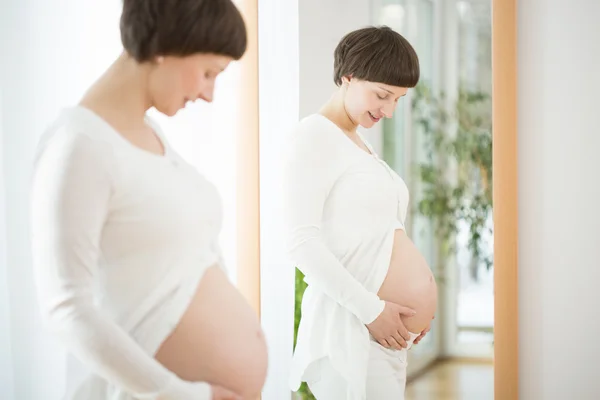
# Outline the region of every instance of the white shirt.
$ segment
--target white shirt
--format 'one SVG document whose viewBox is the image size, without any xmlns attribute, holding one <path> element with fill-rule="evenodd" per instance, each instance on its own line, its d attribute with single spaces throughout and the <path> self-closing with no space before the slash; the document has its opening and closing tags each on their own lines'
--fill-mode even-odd
<svg viewBox="0 0 600 400">
<path fill-rule="evenodd" d="M 43 137 L 37 153 L 31 201 L 33 259 L 42 314 L 51 329 L 73 355 L 67 366 L 67 399 L 103 400 L 148 399 L 198 400 L 211 399 L 210 386 L 205 383 L 184 382 L 156 361 L 153 356 L 183 315 L 205 270 L 220 260 L 217 239 L 221 224 L 221 205 L 217 190 L 171 149 L 158 127 L 148 120 L 161 139 L 166 150 L 164 157 L 135 147 L 98 116 L 83 107 L 75 107 L 64 111 Z"/>
<path fill-rule="evenodd" d="M 408 188 L 400 177 L 382 160 L 377 156 L 370 145 L 362 139 L 370 150 L 370 154 L 361 149 L 335 124 L 321 115 L 315 114 L 302 120 L 292 136 L 286 163 L 284 184 L 285 204 L 284 209 L 289 253 L 296 266 L 304 273 L 308 285 L 303 298 L 302 311 L 290 382 L 293 391 L 298 389 L 308 367 L 319 358 L 329 357 L 334 368 L 345 378 L 357 399 L 364 399 L 370 341 L 368 330 L 365 325 L 373 322 L 383 310 L 385 303 L 376 296 L 387 274 L 391 257 L 395 230 L 403 229 L 409 201 Z"/>
</svg>

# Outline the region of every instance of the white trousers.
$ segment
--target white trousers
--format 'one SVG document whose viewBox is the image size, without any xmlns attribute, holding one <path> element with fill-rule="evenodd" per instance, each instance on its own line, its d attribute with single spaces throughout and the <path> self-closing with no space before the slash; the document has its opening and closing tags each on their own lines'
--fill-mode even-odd
<svg viewBox="0 0 600 400">
<path fill-rule="evenodd" d="M 408 343 L 408 348 L 401 350 L 392 350 L 384 348 L 375 341 L 371 340 L 366 388 L 366 400 L 404 400 L 407 374 L 407 359 L 408 351 L 418 334 L 411 333 L 411 337 Z M 346 381 L 333 367 L 328 358 L 322 358 L 311 366 L 310 378 L 306 380 L 309 388 L 317 400 L 364 400 L 350 392 Z"/>
</svg>

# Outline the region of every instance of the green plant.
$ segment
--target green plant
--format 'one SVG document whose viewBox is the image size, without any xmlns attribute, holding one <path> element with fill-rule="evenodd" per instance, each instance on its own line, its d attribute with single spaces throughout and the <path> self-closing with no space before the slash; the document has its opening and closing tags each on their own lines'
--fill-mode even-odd
<svg viewBox="0 0 600 400">
<path fill-rule="evenodd" d="M 492 211 L 492 135 L 491 98 L 487 93 L 459 90 L 456 101 L 449 103 L 443 94 L 435 96 L 427 85 L 420 85 L 416 87 L 412 105 L 414 121 L 419 134 L 425 139 L 426 159 L 417 165 L 418 177 L 421 183 L 422 191 L 417 207 L 419 213 L 433 221 L 442 254 L 448 254 L 455 250 L 454 237 L 461 223 L 465 223 L 469 229 L 468 248 L 474 259 L 485 263 L 488 269 L 492 267 L 493 257 L 485 251 L 485 234 L 487 229 L 491 235 L 492 229 L 487 224 Z M 453 171 L 451 176 L 447 171 Z"/>
<path fill-rule="evenodd" d="M 304 292 L 307 286 L 306 282 L 304 280 L 304 276 L 301 271 L 296 268 L 295 275 L 295 310 L 294 333 L 294 349 L 296 345 L 298 329 L 301 317 L 301 304 Z M 302 400 L 315 400 L 306 383 L 302 383 L 301 387 L 297 393 Z"/>
</svg>

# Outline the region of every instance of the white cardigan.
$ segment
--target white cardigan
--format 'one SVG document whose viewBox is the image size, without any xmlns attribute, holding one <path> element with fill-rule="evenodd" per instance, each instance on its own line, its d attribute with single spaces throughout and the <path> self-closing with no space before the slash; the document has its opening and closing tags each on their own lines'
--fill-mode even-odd
<svg viewBox="0 0 600 400">
<path fill-rule="evenodd" d="M 371 323 L 383 310 L 385 303 L 377 297 L 377 293 L 385 278 L 390 262 L 395 229 L 403 229 L 409 201 L 408 188 L 401 178 L 382 160 L 377 156 L 370 145 L 365 141 L 372 154 L 363 151 L 332 122 L 321 115 L 315 114 L 302 120 L 292 136 L 286 159 L 284 185 L 285 202 L 284 209 L 289 254 L 297 267 L 304 273 L 308 285 L 302 303 L 302 315 L 293 362 L 290 382 L 292 390 L 297 391 L 308 367 L 319 358 L 329 357 L 333 366 L 347 381 L 355 399 L 364 399 L 369 351 L 369 332 L 365 325 Z"/>
<path fill-rule="evenodd" d="M 67 400 L 125 400 L 134 399 L 189 400 L 207 400 L 211 398 L 210 387 L 207 383 L 182 381 L 153 358 L 160 345 L 170 334 L 185 311 L 205 270 L 219 260 L 217 237 L 221 223 L 220 199 L 215 188 L 173 152 L 158 128 L 154 126 L 166 149 L 164 157 L 134 147 L 100 118 L 85 108 L 75 107 L 63 112 L 41 140 L 37 157 L 32 187 L 31 221 L 34 264 L 42 316 L 71 354 L 67 367 Z"/>
</svg>

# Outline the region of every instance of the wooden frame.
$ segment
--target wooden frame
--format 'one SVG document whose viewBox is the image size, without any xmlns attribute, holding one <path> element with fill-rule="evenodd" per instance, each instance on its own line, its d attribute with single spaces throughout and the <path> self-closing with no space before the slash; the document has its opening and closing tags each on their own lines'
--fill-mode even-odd
<svg viewBox="0 0 600 400">
<path fill-rule="evenodd" d="M 517 0 L 492 0 L 492 63 L 493 85 L 493 166 L 494 236 L 495 328 L 494 368 L 495 400 L 517 400 L 519 384 L 518 379 L 518 190 L 517 151 Z"/>
<path fill-rule="evenodd" d="M 492 0 L 492 34 L 493 113 L 494 129 L 493 133 L 494 205 L 495 337 L 494 349 L 495 377 L 495 398 L 499 400 L 518 400 L 518 216 L 517 131 L 517 5 L 516 0 Z M 238 138 L 238 230 L 238 285 L 258 314 L 260 310 L 259 192 L 258 131 L 258 51 L 257 0 L 243 0 L 241 7 L 247 22 L 249 37 L 249 50 L 242 61 L 243 89 L 241 99 L 241 133 Z"/>
<path fill-rule="evenodd" d="M 248 46 L 247 51 L 241 61 L 241 93 L 239 101 L 240 109 L 237 141 L 237 208 L 237 252 L 238 256 L 237 283 L 239 289 L 249 302 L 258 315 L 260 315 L 260 233 L 259 137 L 258 80 L 258 0 L 241 0 L 239 5 L 246 23 L 248 38 Z"/>
</svg>

